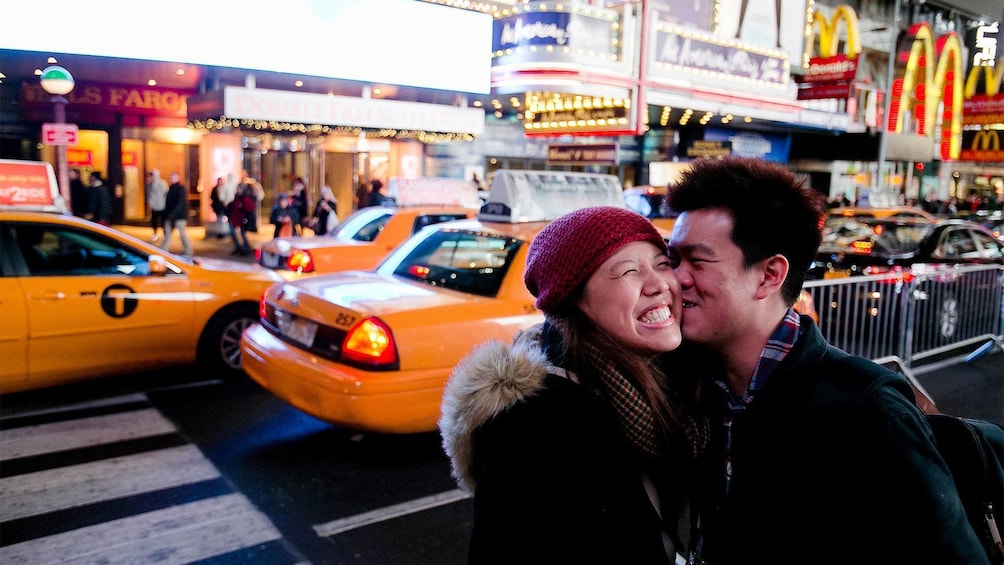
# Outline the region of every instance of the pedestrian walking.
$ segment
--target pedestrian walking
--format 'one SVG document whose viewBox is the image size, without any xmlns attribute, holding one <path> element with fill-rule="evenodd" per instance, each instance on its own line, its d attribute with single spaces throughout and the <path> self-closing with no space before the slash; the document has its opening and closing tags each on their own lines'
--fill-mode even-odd
<svg viewBox="0 0 1004 565">
<path fill-rule="evenodd" d="M 84 217 L 92 221 L 105 225 L 110 225 L 112 213 L 111 191 L 104 183 L 98 172 L 92 172 L 90 176 L 90 183 L 87 189 L 87 205 L 86 212 Z"/>
<path fill-rule="evenodd" d="M 151 224 L 152 232 L 151 241 L 156 242 L 165 234 L 164 229 L 164 212 L 166 204 L 166 198 L 168 190 L 168 184 L 161 178 L 159 169 L 154 169 L 146 173 L 145 193 L 147 204 L 150 208 L 151 216 Z M 158 228 L 161 232 L 158 236 Z"/>
<path fill-rule="evenodd" d="M 270 222 L 274 227 L 274 238 L 298 236 L 297 227 L 300 223 L 300 219 L 298 209 L 294 206 L 290 195 L 284 192 L 279 194 L 278 201 L 273 207 L 270 214 Z"/>
<path fill-rule="evenodd" d="M 180 175 L 173 171 L 169 176 L 170 183 L 165 200 L 164 223 L 165 236 L 162 244 L 162 248 L 169 251 L 174 230 L 177 229 L 183 248 L 182 255 L 188 257 L 193 256 L 193 249 L 187 233 L 188 215 L 187 188 L 180 182 Z"/>
<path fill-rule="evenodd" d="M 306 225 L 314 231 L 315 235 L 326 235 L 334 233 L 339 221 L 337 213 L 337 201 L 330 186 L 325 186 L 321 188 L 319 198 L 312 215 Z"/>
<path fill-rule="evenodd" d="M 257 232 L 257 202 L 253 185 L 243 183 L 237 187 L 233 200 L 228 207 L 227 213 L 230 235 L 234 246 L 233 255 L 247 255 L 251 253 L 251 248 L 248 237 L 248 232 Z"/>
</svg>

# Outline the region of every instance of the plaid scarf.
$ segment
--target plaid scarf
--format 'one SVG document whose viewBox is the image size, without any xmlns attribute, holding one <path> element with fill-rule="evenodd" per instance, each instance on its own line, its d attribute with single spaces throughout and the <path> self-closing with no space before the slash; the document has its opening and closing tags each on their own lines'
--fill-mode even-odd
<svg viewBox="0 0 1004 565">
<path fill-rule="evenodd" d="M 630 380 L 626 378 L 620 369 L 615 365 L 592 344 L 587 344 L 583 353 L 589 365 L 593 366 L 600 378 L 598 379 L 602 395 L 610 401 L 617 414 L 623 430 L 630 445 L 646 459 L 657 459 L 662 455 L 663 449 L 656 433 L 653 411 L 647 400 Z"/>
</svg>

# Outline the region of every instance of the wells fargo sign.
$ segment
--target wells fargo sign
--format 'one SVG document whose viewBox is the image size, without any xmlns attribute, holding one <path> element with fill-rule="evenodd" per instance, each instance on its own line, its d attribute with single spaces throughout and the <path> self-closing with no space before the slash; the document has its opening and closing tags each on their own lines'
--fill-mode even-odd
<svg viewBox="0 0 1004 565">
<path fill-rule="evenodd" d="M 968 131 L 964 132 L 962 141 L 964 148 L 961 152 L 961 159 L 967 161 L 990 162 L 1004 162 L 1004 150 L 1002 150 L 1000 136 L 998 130 L 986 129 L 975 131 Z"/>
<path fill-rule="evenodd" d="M 187 110 L 186 102 L 188 97 L 194 95 L 194 91 L 138 86 L 77 82 L 73 90 L 67 96 L 67 117 L 71 122 L 80 120 L 86 123 L 106 123 L 110 119 L 113 124 L 115 115 L 141 115 L 162 118 L 186 118 Z M 29 81 L 22 84 L 21 98 L 25 119 L 41 121 L 51 118 L 52 108 L 51 96 L 41 89 L 40 85 Z"/>
<path fill-rule="evenodd" d="M 855 11 L 847 5 L 839 5 L 830 18 L 818 10 L 813 12 L 810 32 L 808 36 L 806 53 L 810 54 L 814 52 L 818 27 L 818 57 L 810 57 L 805 75 L 797 79 L 801 85 L 798 91 L 798 100 L 829 98 L 849 98 L 851 91 L 851 83 L 857 74 L 859 56 L 861 51 L 858 22 Z M 842 21 L 846 30 L 846 39 L 843 53 L 838 53 L 840 38 L 839 29 Z"/>
<path fill-rule="evenodd" d="M 940 156 L 942 160 L 959 159 L 962 145 L 963 107 L 963 59 L 962 44 L 957 34 L 950 32 L 935 39 L 928 22 L 920 22 L 911 26 L 897 54 L 896 65 L 897 77 L 892 84 L 890 109 L 887 130 L 896 133 L 906 133 L 907 123 L 911 118 L 915 124 L 914 131 L 919 135 L 933 137 L 938 121 L 937 113 L 942 101 L 944 108 L 941 118 Z"/>
</svg>

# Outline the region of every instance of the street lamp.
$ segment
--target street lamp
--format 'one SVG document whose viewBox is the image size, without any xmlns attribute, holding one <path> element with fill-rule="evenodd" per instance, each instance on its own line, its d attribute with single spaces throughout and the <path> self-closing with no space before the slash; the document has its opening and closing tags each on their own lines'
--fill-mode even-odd
<svg viewBox="0 0 1004 565">
<path fill-rule="evenodd" d="M 65 68 L 58 66 L 50 66 L 43 69 L 40 79 L 41 88 L 50 95 L 53 103 L 54 123 L 63 125 L 66 121 L 66 114 L 65 109 L 68 101 L 65 97 L 74 87 L 74 80 L 71 74 Z M 68 209 L 72 210 L 72 206 L 65 143 L 55 145 L 58 184 L 64 201 Z"/>
</svg>

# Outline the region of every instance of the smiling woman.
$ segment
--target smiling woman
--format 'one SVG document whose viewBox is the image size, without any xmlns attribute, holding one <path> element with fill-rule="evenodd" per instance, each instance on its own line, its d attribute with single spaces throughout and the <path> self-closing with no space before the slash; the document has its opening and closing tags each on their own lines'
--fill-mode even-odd
<svg viewBox="0 0 1004 565">
<path fill-rule="evenodd" d="M 545 316 L 544 325 L 519 336 L 512 346 L 496 341 L 481 345 L 455 367 L 444 395 L 440 428 L 458 485 L 474 495 L 475 514 L 469 555 L 471 563 L 517 562 L 531 551 L 536 562 L 595 562 L 674 563 L 680 542 L 676 526 L 681 509 L 682 483 L 688 457 L 702 448 L 704 423 L 690 411 L 690 384 L 680 378 L 667 379 L 654 360 L 680 345 L 681 288 L 670 266 L 663 237 L 645 217 L 622 207 L 599 206 L 580 209 L 555 219 L 535 237 L 529 248 L 524 281 Z"/>
</svg>

